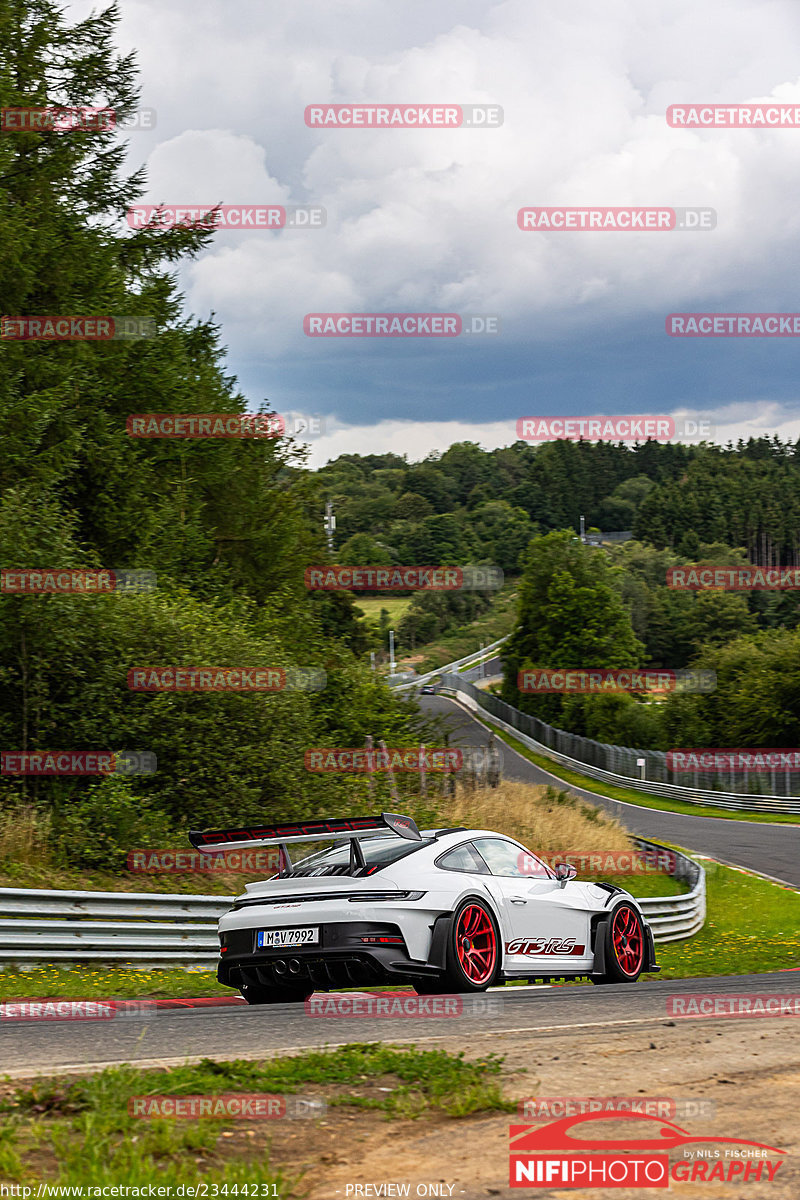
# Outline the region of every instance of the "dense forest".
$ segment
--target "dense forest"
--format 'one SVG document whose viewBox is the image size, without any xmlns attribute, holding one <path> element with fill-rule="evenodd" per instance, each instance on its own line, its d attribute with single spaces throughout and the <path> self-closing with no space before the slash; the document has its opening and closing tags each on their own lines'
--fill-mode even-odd
<svg viewBox="0 0 800 1200">
<path fill-rule="evenodd" d="M 154 321 L 156 335 L 129 341 L 18 341 L 0 337 L 0 562 L 5 568 L 111 568 L 155 571 L 159 586 L 150 593 L 98 596 L 0 596 L 0 741 L 7 750 L 89 749 L 148 750 L 158 757 L 158 774 L 100 779 L 0 777 L 0 803 L 45 803 L 77 840 L 90 844 L 100 816 L 109 830 L 117 818 L 129 842 L 177 826 L 346 809 L 349 789 L 341 779 L 308 775 L 302 761 L 308 745 L 361 745 L 367 734 L 401 745 L 433 736 L 411 704 L 394 697 L 368 665 L 376 634 L 359 618 L 358 595 L 307 591 L 303 579 L 307 564 L 492 564 L 521 582 L 517 627 L 507 648 L 506 698 L 570 728 L 609 740 L 657 746 L 692 736 L 709 743 L 793 744 L 798 704 L 778 672 L 797 655 L 798 604 L 793 594 L 678 594 L 665 587 L 668 566 L 701 556 L 718 563 L 796 564 L 800 547 L 800 446 L 763 438 L 733 445 L 524 443 L 488 452 L 466 441 L 414 464 L 397 455 L 344 455 L 313 473 L 290 438 L 189 441 L 131 439 L 125 425 L 133 412 L 242 414 L 247 409 L 213 321 L 188 317 L 175 280 L 176 264 L 199 253 L 213 233 L 204 228 L 129 229 L 124 213 L 144 192 L 143 174 L 124 175 L 125 147 L 113 129 L 51 132 L 28 128 L 0 138 L 0 290 L 6 315 L 122 314 Z M 138 104 L 134 60 L 115 52 L 116 8 L 71 26 L 50 0 L 32 0 L 26 5 L 0 5 L 0 106 L 104 104 L 124 120 Z M 526 666 L 582 664 L 589 653 L 599 665 L 705 665 L 718 671 L 718 691 L 710 696 L 676 697 L 659 707 L 628 698 L 535 698 L 515 693 L 515 670 Z M 129 668 L 168 665 L 318 668 L 328 675 L 324 692 L 285 691 L 276 695 L 133 693 L 125 686 Z M 479 593 L 417 594 L 397 630 L 408 646 L 485 612 L 493 597 Z M 588 528 L 633 531 L 634 540 L 609 550 L 584 547 L 575 536 L 582 515 Z M 321 518 L 330 500 L 338 523 L 333 552 L 327 552 Z"/>
<path fill-rule="evenodd" d="M 765 437 L 725 447 L 647 443 L 639 446 L 560 442 L 534 447 L 522 442 L 494 452 L 463 442 L 416 465 L 396 456 L 342 456 L 317 473 L 339 514 L 340 560 L 354 564 L 411 562 L 422 547 L 430 556 L 440 530 L 441 562 L 491 561 L 521 582 L 516 628 L 504 651 L 503 697 L 509 702 L 562 728 L 607 742 L 656 749 L 680 745 L 792 745 L 800 732 L 800 695 L 780 674 L 781 662 L 800 657 L 800 600 L 796 591 L 683 592 L 668 587 L 668 568 L 696 560 L 715 565 L 796 565 L 800 524 L 800 449 Z M 697 665 L 717 672 L 717 691 L 708 695 L 674 695 L 665 700 L 621 694 L 585 697 L 523 694 L 517 687 L 517 672 L 533 668 L 648 666 L 679 669 Z M 432 637 L 463 618 L 455 597 L 421 595 L 397 626 L 407 640 L 427 630 Z M 632 531 L 632 540 L 599 549 L 583 545 L 577 535 L 582 514 L 588 528 Z"/>
<path fill-rule="evenodd" d="M 119 824 L 129 845 L 164 834 L 164 828 L 349 809 L 348 789 L 340 777 L 308 775 L 303 764 L 308 745 L 363 745 L 365 733 L 402 746 L 420 739 L 410 706 L 393 696 L 364 663 L 365 634 L 347 595 L 307 592 L 303 568 L 325 556 L 320 509 L 313 478 L 290 439 L 180 441 L 131 439 L 125 420 L 137 412 L 241 413 L 247 405 L 226 365 L 218 330 L 212 322 L 186 317 L 173 272 L 180 258 L 197 254 L 212 234 L 195 228 L 129 230 L 124 213 L 143 193 L 143 175 L 123 175 L 124 144 L 114 130 L 25 131 L 0 137 L 0 291 L 4 314 L 138 315 L 155 321 L 157 335 L 131 341 L 0 341 L 0 563 L 5 568 L 76 568 L 145 569 L 156 573 L 158 588 L 141 594 L 0 596 L 0 745 L 7 751 L 72 749 L 145 750 L 157 755 L 158 773 L 125 777 L 0 777 L 0 803 L 46 803 L 85 849 Z M 138 104 L 133 60 L 114 52 L 116 9 L 70 26 L 50 0 L 31 0 L 27 5 L 0 5 L 0 106 L 99 104 L 124 120 Z M 130 667 L 166 665 L 255 668 L 318 667 L 328 674 L 325 692 L 285 691 L 271 695 L 132 693 L 125 684 Z"/>
<path fill-rule="evenodd" d="M 533 534 L 578 527 L 581 515 L 590 526 L 604 531 L 631 530 L 636 539 L 692 557 L 702 542 L 743 548 L 749 561 L 771 566 L 800 564 L 800 443 L 782 443 L 777 437 L 752 439 L 727 446 L 648 442 L 637 445 L 560 441 L 535 446 L 522 441 L 488 452 L 473 443 L 458 443 L 415 464 L 395 455 L 342 455 L 317 474 L 337 513 L 339 559 L 344 562 L 421 562 L 438 548 L 440 562 L 465 562 L 472 557 L 491 561 L 509 573 L 517 569 L 519 553 Z"/>
</svg>

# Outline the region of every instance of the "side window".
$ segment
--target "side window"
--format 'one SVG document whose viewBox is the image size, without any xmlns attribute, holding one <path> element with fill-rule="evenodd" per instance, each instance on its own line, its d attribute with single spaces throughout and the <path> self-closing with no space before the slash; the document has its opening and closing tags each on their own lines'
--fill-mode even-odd
<svg viewBox="0 0 800 1200">
<path fill-rule="evenodd" d="M 525 878 L 552 878 L 551 874 L 540 860 L 529 852 L 503 839 L 495 838 L 483 838 L 475 840 L 475 847 L 486 862 L 492 874 L 499 876 Z"/>
<path fill-rule="evenodd" d="M 486 865 L 469 843 L 465 843 L 446 853 L 436 861 L 436 865 L 446 870 L 488 874 Z"/>
</svg>

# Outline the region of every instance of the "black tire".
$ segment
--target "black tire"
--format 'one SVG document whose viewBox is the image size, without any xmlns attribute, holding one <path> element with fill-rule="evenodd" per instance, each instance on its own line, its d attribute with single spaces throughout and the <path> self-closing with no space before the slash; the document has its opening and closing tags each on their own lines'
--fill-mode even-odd
<svg viewBox="0 0 800 1200">
<path fill-rule="evenodd" d="M 448 935 L 446 955 L 446 969 L 439 983 L 439 991 L 444 994 L 484 992 L 497 977 L 500 969 L 502 944 L 496 920 L 493 913 L 484 900 L 474 897 L 463 900 L 454 913 Z M 477 926 L 476 938 L 480 945 L 476 946 L 470 936 L 470 925 Z M 464 965 L 465 961 L 472 964 L 474 978 L 471 977 Z M 465 947 L 464 942 L 473 942 L 471 950 Z M 477 971 L 480 964 L 486 967 L 484 972 Z"/>
<path fill-rule="evenodd" d="M 633 905 L 623 902 L 615 907 L 606 926 L 605 971 L 603 975 L 592 979 L 596 984 L 635 983 L 643 970 L 647 953 L 647 941 L 642 917 Z"/>
<path fill-rule="evenodd" d="M 271 987 L 258 984 L 242 983 L 239 989 L 241 994 L 248 1004 L 302 1003 L 313 995 L 314 989 L 310 987 Z"/>
</svg>

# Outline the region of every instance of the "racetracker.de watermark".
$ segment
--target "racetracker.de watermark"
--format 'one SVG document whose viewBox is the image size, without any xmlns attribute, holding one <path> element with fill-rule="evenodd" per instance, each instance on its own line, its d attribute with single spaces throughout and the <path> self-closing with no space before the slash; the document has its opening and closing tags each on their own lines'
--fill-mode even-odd
<svg viewBox="0 0 800 1200">
<path fill-rule="evenodd" d="M 323 313 L 306 314 L 303 321 L 303 332 L 310 337 L 375 337 L 426 337 L 493 336 L 500 333 L 500 317 L 496 314 L 414 313 Z"/>
<path fill-rule="evenodd" d="M 670 750 L 666 752 L 666 767 L 673 772 L 712 771 L 722 773 L 787 771 L 800 771 L 800 749 L 794 748 L 696 748 Z"/>
<path fill-rule="evenodd" d="M 127 212 L 127 224 L 134 229 L 166 230 L 178 227 L 184 227 L 214 230 L 236 230 L 322 229 L 327 225 L 327 213 L 324 207 L 317 205 L 255 205 L 251 204 L 225 205 L 172 204 L 168 205 L 133 205 Z"/>
<path fill-rule="evenodd" d="M 429 772 L 434 773 L 459 771 L 464 764 L 463 751 L 455 748 L 409 748 L 389 747 L 385 749 L 366 749 L 358 747 L 313 747 L 306 750 L 304 760 L 306 770 L 319 773 L 361 773 L 397 771 L 402 772 Z"/>
<path fill-rule="evenodd" d="M 595 1097 L 567 1096 L 554 1097 L 548 1096 L 526 1098 L 518 1102 L 517 1114 L 522 1120 L 545 1121 L 592 1113 L 631 1112 L 663 1119 L 713 1117 L 716 1111 L 716 1101 L 703 1099 L 636 1095 Z"/>
<path fill-rule="evenodd" d="M 201 414 L 197 413 L 151 413 L 129 415 L 126 424 L 127 433 L 130 437 L 149 439 L 243 439 L 275 438 L 284 436 L 309 438 L 324 435 L 326 431 L 326 419 L 318 414 L 286 413 Z"/>
<path fill-rule="evenodd" d="M 17 569 L 0 569 L 0 593 L 19 595 L 66 594 L 79 595 L 93 595 L 119 593 L 134 593 L 155 591 L 157 585 L 155 572 L 149 571 L 87 570 L 67 568 L 47 569 L 43 568 Z"/>
<path fill-rule="evenodd" d="M 536 857 L 552 869 L 564 864 L 574 866 L 579 874 L 641 875 L 666 873 L 673 874 L 677 861 L 675 852 L 664 848 L 657 851 L 646 850 L 553 852 L 541 853 Z M 518 866 L 521 873 L 535 875 L 541 873 L 535 858 L 521 851 L 518 857 Z"/>
<path fill-rule="evenodd" d="M 169 665 L 160 667 L 135 667 L 130 669 L 126 678 L 129 690 L 140 692 L 252 692 L 323 691 L 327 682 L 326 672 L 322 668 L 310 667 L 268 668 L 222 667 L 184 667 Z"/>
<path fill-rule="evenodd" d="M 0 320 L 0 339 L 7 341 L 132 341 L 155 337 L 157 333 L 156 321 L 152 318 L 143 317 L 102 315 L 82 316 L 50 315 L 46 316 L 3 316 Z"/>
<path fill-rule="evenodd" d="M 16 107 L 5 107 L 0 110 L 0 132 L 69 132 L 78 130 L 98 132 L 107 132 L 114 129 L 116 122 L 115 111 L 110 107 L 80 105 L 82 106 Z"/>
<path fill-rule="evenodd" d="M 517 418 L 516 435 L 518 439 L 539 442 L 558 440 L 570 440 L 638 442 L 647 440 L 668 441 L 689 437 L 708 438 L 714 433 L 714 426 L 705 418 L 685 418 L 677 419 L 663 415 L 611 416 L 595 415 L 591 416 L 559 417 L 533 416 Z"/>
<path fill-rule="evenodd" d="M 53 750 L 36 752 L 22 751 L 0 751 L 0 775 L 72 776 L 120 774 L 125 775 L 156 773 L 157 759 L 155 754 L 148 751 L 130 752 Z"/>
<path fill-rule="evenodd" d="M 81 106 L 19 107 L 0 108 L 0 132 L 68 132 L 77 131 L 108 132 L 115 130 L 125 132 L 154 130 L 157 123 L 156 109 L 150 107 L 138 109 L 124 115 L 109 107 Z"/>
<path fill-rule="evenodd" d="M 667 125 L 676 128 L 800 128 L 800 106 L 795 104 L 763 102 L 738 104 L 673 104 L 668 107 L 666 113 Z"/>
<path fill-rule="evenodd" d="M 611 692 L 704 692 L 716 690 L 716 673 L 710 670 L 672 669 L 661 668 L 595 669 L 563 668 L 559 669 L 531 669 L 518 671 L 518 690 L 527 693 L 587 694 Z"/>
<path fill-rule="evenodd" d="M 314 566 L 306 568 L 304 576 L 306 588 L 310 590 L 379 591 L 451 591 L 496 590 L 502 586 L 504 577 L 502 569 L 495 567 L 396 566 L 392 567 L 374 566 L 352 567 L 330 566 Z"/>
<path fill-rule="evenodd" d="M 710 231 L 716 228 L 717 214 L 712 207 L 584 207 L 561 206 L 557 207 L 525 207 L 518 209 L 517 226 L 524 231 L 591 231 L 660 232 L 677 230 L 686 231 Z"/>
<path fill-rule="evenodd" d="M 281 870 L 281 855 L 278 849 L 228 850 L 219 852 L 191 851 L 168 849 L 144 849 L 128 851 L 127 859 L 127 870 L 133 873 L 153 874 L 170 873 L 192 873 L 211 874 L 275 872 Z"/>
<path fill-rule="evenodd" d="M 310 1118 L 323 1116 L 328 1108 L 326 1102 L 315 1097 L 275 1094 L 220 1093 L 200 1095 L 137 1095 L 128 1099 L 128 1115 L 133 1118 L 150 1119 L 227 1119 L 256 1120 Z"/>
<path fill-rule="evenodd" d="M 504 119 L 503 108 L 496 104 L 445 104 L 411 103 L 392 104 L 380 103 L 352 104 L 311 104 L 305 107 L 305 124 L 311 128 L 357 128 L 388 129 L 395 128 L 418 129 L 490 128 L 502 127 Z"/>
<path fill-rule="evenodd" d="M 126 422 L 126 430 L 130 437 L 156 439 L 160 438 L 185 439 L 242 439 L 275 438 L 285 436 L 286 429 L 283 417 L 274 413 L 254 414 L 204 414 L 152 413 L 129 415 Z"/>
<path fill-rule="evenodd" d="M 471 994 L 421 996 L 409 991 L 384 991 L 371 993 L 318 994 L 305 1001 L 305 1010 L 308 1016 L 326 1018 L 429 1018 L 444 1019 L 458 1017 L 489 1017 L 503 1014 L 503 1000 L 499 995 Z"/>
<path fill-rule="evenodd" d="M 698 563 L 691 563 L 668 568 L 666 575 L 667 587 L 674 590 L 698 591 L 703 590 L 744 591 L 761 590 L 765 591 L 800 590 L 800 568 L 763 568 L 749 564 L 733 567 L 722 567 Z"/>
<path fill-rule="evenodd" d="M 665 324 L 666 332 L 673 337 L 800 337 L 800 312 L 782 313 L 767 312 L 755 313 L 697 313 L 672 313 L 667 316 Z"/>
<path fill-rule="evenodd" d="M 48 999 L 0 1002 L 0 1020 L 7 1021 L 86 1021 L 149 1017 L 155 1016 L 158 1010 L 156 1001 L 144 999 L 120 1000 L 72 1000 L 52 998 Z"/>
<path fill-rule="evenodd" d="M 674 1018 L 744 1018 L 800 1017 L 800 993 L 734 993 L 724 994 L 702 993 L 689 993 L 666 997 L 667 1016 Z"/>
</svg>

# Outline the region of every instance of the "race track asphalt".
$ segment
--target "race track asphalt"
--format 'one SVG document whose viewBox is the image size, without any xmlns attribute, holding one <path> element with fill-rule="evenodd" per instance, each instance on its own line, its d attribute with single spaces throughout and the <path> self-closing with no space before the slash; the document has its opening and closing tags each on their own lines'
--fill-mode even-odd
<svg viewBox="0 0 800 1200">
<path fill-rule="evenodd" d="M 593 804 L 602 806 L 622 821 L 629 830 L 643 837 L 663 841 L 704 854 L 727 864 L 740 866 L 800 888 L 800 825 L 777 824 L 694 816 L 647 808 L 612 799 L 564 782 L 530 762 L 504 743 L 500 742 L 504 777 L 539 784 L 551 784 L 583 797 Z M 449 729 L 452 746 L 486 745 L 490 726 L 484 726 L 461 705 L 441 695 L 419 697 L 423 711 L 441 716 Z"/>
<path fill-rule="evenodd" d="M 699 993 L 729 996 L 733 993 L 772 993 L 795 996 L 800 995 L 800 971 L 745 976 L 644 981 L 633 985 L 500 988 L 474 998 L 464 997 L 465 1013 L 449 1017 L 310 1016 L 301 1004 L 160 1010 L 145 1017 L 124 1017 L 108 1020 L 59 1021 L 55 1020 L 0 1020 L 0 1076 L 22 1077 L 64 1071 L 88 1071 L 121 1062 L 142 1066 L 169 1066 L 206 1057 L 221 1059 L 266 1059 L 278 1053 L 362 1042 L 436 1043 L 455 1039 L 463 1045 L 500 1049 L 503 1035 L 595 1037 L 600 1030 L 663 1028 L 702 1018 L 673 1017 L 667 1007 L 668 997 Z"/>
</svg>

